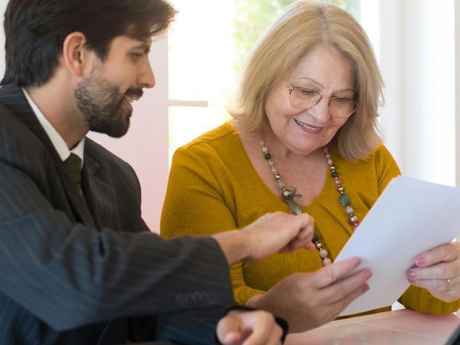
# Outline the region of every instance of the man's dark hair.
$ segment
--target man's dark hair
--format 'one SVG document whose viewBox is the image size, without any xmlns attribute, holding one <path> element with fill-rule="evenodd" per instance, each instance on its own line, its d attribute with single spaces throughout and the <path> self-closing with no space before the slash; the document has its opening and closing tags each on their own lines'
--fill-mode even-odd
<svg viewBox="0 0 460 345">
<path fill-rule="evenodd" d="M 66 37 L 73 32 L 82 32 L 87 38 L 86 48 L 94 51 L 102 61 L 107 57 L 112 40 L 118 36 L 125 35 L 140 40 L 144 40 L 161 33 L 168 28 L 176 13 L 172 6 L 164 0 L 10 0 L 6 10 L 4 24 L 6 40 L 5 45 L 6 69 L 4 77 L 0 84 L 16 83 L 23 87 L 30 86 L 39 86 L 47 82 L 52 76 L 62 53 L 63 43 Z"/>
</svg>

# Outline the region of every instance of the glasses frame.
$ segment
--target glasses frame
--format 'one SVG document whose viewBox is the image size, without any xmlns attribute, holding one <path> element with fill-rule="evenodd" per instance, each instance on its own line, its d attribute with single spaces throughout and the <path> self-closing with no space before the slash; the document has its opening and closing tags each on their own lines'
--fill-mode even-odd
<svg viewBox="0 0 460 345">
<path fill-rule="evenodd" d="M 348 118 L 355 113 L 359 106 L 359 103 L 354 99 L 347 98 L 343 97 L 326 97 L 321 94 L 321 93 L 305 88 L 293 86 L 284 81 L 282 82 L 288 87 L 290 104 L 294 107 L 298 109 L 306 110 L 311 108 L 318 104 L 323 98 L 325 99 L 329 99 L 328 106 L 328 112 L 330 116 L 330 117 L 339 118 L 343 119 Z M 318 99 L 315 103 L 310 106 L 306 108 L 301 108 L 297 107 L 292 104 L 292 93 L 295 89 L 308 90 L 308 91 L 316 94 L 320 96 L 319 97 Z M 354 102 L 356 106 L 354 110 L 351 113 L 345 117 L 338 116 L 331 114 L 330 109 L 330 102 L 335 99 L 337 99 L 338 98 L 344 98 L 350 100 Z"/>
</svg>

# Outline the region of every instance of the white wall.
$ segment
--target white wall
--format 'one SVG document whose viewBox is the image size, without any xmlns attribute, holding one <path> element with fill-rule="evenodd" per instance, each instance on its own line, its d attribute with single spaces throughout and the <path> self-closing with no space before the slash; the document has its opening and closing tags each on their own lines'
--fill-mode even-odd
<svg viewBox="0 0 460 345">
<path fill-rule="evenodd" d="M 460 3 L 456 1 L 455 6 L 455 20 L 456 26 L 455 31 L 456 53 L 456 116 L 455 114 L 456 120 L 456 185 L 460 188 Z"/>
<path fill-rule="evenodd" d="M 385 92 L 386 104 L 381 111 L 381 118 L 386 134 L 386 143 L 395 156 L 405 175 L 443 184 L 456 185 L 456 166 L 460 158 L 456 151 L 455 100 L 455 0 L 380 0 L 380 59 L 382 74 L 387 86 Z"/>
</svg>

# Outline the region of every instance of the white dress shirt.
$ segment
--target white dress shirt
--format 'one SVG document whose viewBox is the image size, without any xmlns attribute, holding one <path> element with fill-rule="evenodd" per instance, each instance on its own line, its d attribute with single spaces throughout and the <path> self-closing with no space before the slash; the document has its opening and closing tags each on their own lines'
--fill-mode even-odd
<svg viewBox="0 0 460 345">
<path fill-rule="evenodd" d="M 70 156 L 71 152 L 75 154 L 81 159 L 83 167 L 84 154 L 84 150 L 85 138 L 83 138 L 71 151 L 64 140 L 52 125 L 46 118 L 38 107 L 33 101 L 26 90 L 23 87 L 22 89 L 29 104 L 37 117 L 38 120 L 48 136 L 62 161 L 64 161 Z"/>
</svg>

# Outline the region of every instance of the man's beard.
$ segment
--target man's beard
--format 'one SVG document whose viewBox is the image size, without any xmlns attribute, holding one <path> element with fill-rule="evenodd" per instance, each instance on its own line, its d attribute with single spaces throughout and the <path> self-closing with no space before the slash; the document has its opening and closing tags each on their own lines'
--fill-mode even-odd
<svg viewBox="0 0 460 345">
<path fill-rule="evenodd" d="M 127 90 L 125 94 L 122 94 L 119 87 L 106 79 L 96 76 L 90 76 L 80 82 L 74 92 L 77 105 L 82 114 L 83 119 L 88 125 L 90 130 L 95 132 L 104 133 L 112 137 L 118 138 L 124 136 L 127 132 L 129 128 L 132 111 L 123 109 L 122 104 L 125 99 L 125 95 L 133 95 L 142 96 L 142 89 L 138 88 L 131 88 Z"/>
</svg>

